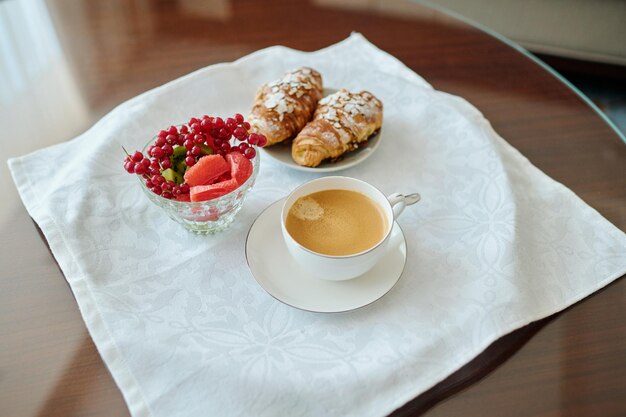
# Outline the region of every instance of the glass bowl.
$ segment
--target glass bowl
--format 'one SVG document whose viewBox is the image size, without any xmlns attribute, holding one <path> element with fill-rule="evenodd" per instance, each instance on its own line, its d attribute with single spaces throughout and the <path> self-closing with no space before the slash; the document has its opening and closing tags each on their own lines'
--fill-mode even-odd
<svg viewBox="0 0 626 417">
<path fill-rule="evenodd" d="M 200 202 L 183 202 L 164 198 L 154 193 L 146 186 L 143 178 L 139 179 L 142 189 L 152 203 L 163 209 L 171 219 L 184 226 L 187 230 L 199 234 L 212 234 L 223 230 L 231 224 L 242 207 L 247 194 L 253 186 L 259 170 L 260 158 L 257 146 L 253 146 L 258 154 L 252 159 L 253 171 L 250 177 L 238 188 L 218 198 Z M 149 146 L 153 144 L 153 139 L 143 149 L 144 155 Z"/>
</svg>

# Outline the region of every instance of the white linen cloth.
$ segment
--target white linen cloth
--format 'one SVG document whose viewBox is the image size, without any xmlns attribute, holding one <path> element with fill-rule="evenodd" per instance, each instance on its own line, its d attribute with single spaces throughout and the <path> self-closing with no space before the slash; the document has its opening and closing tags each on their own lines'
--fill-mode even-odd
<svg viewBox="0 0 626 417">
<path fill-rule="evenodd" d="M 357 33 L 336 45 L 309 54 L 277 46 L 258 51 L 233 63 L 212 65 L 141 95 L 119 106 L 86 132 L 73 140 L 8 161 L 26 209 L 43 231 L 75 295 L 87 327 L 134 416 L 384 416 L 457 370 L 497 339 L 515 329 L 559 311 L 603 287 L 626 272 L 626 235 L 559 183 L 546 176 L 493 131 L 480 112 L 463 99 L 436 90 L 396 59 L 375 47 Z M 232 227 L 216 236 L 194 236 L 172 221 L 143 195 L 136 178 L 122 170 L 122 147 L 139 150 L 159 129 L 205 114 L 227 116 L 248 110 L 257 86 L 279 77 L 285 71 L 304 64 L 321 71 L 326 87 L 370 90 L 383 101 L 385 119 L 381 146 L 368 160 L 342 173 L 368 181 L 386 193 L 420 191 L 423 201 L 406 209 L 399 221 L 407 239 L 408 258 L 403 277 L 389 294 L 368 307 L 344 314 L 315 314 L 285 306 L 264 292 L 249 273 L 244 256 L 245 236 L 256 216 L 270 203 L 316 175 L 294 171 L 263 157 L 257 182 Z"/>
</svg>

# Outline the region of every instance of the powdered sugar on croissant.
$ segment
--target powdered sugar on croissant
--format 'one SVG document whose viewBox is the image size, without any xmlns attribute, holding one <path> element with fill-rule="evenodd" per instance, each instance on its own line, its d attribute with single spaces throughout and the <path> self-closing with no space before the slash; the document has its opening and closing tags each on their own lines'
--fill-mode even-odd
<svg viewBox="0 0 626 417">
<path fill-rule="evenodd" d="M 381 101 L 367 91 L 352 93 L 345 89 L 340 90 L 320 100 L 312 121 L 306 125 L 293 141 L 292 154 L 294 161 L 300 165 L 312 167 L 318 166 L 323 160 L 336 158 L 347 152 L 357 148 L 382 126 L 383 114 L 383 106 Z"/>
<path fill-rule="evenodd" d="M 249 121 L 253 132 L 265 135 L 268 141 L 268 146 L 293 137 L 300 131 L 311 118 L 322 95 L 323 90 L 321 74 L 311 68 L 303 67 L 285 74 L 283 78 L 263 85 L 258 89 L 250 115 Z"/>
</svg>

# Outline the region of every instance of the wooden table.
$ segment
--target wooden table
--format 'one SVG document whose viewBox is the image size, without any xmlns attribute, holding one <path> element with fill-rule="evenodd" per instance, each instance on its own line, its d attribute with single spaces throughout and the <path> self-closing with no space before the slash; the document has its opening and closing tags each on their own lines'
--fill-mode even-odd
<svg viewBox="0 0 626 417">
<path fill-rule="evenodd" d="M 2 144 L 9 157 L 70 138 L 125 99 L 206 65 L 233 60 L 260 48 L 280 43 L 301 50 L 315 50 L 345 38 L 352 31 L 360 31 L 375 44 L 399 58 L 438 89 L 465 97 L 486 115 L 498 132 L 548 175 L 565 184 L 622 230 L 626 229 L 626 146 L 614 131 L 571 89 L 523 54 L 491 36 L 429 8 L 403 1 L 331 0 L 300 2 L 286 0 L 248 1 L 143 0 L 110 2 L 49 0 L 46 7 L 22 15 L 54 23 L 50 33 L 58 37 L 58 48 L 44 85 L 39 78 L 31 78 L 27 87 L 37 91 L 15 130 L 3 126 Z M 626 416 L 626 281 L 621 279 L 562 313 L 505 336 L 468 365 L 394 414 L 441 416 Z M 7 180 L 2 190 L 6 197 L 1 213 L 0 348 L 0 416 L 127 416 L 127 408 L 88 334 L 70 290 L 40 234 L 23 207 L 11 182 Z M 60 117 L 66 117 L 64 129 L 50 130 Z M 60 72 L 61 81 L 72 88 L 60 88 L 52 71 Z M 49 117 L 58 105 L 68 112 Z M 15 27 L 26 24 L 14 19 Z M 10 8 L 22 2 L 8 2 Z"/>
</svg>

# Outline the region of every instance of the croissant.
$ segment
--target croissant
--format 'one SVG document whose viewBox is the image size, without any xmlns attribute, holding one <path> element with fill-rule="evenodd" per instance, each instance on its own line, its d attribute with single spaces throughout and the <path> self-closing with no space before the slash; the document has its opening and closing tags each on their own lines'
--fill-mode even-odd
<svg viewBox="0 0 626 417">
<path fill-rule="evenodd" d="M 325 159 L 334 159 L 349 151 L 356 149 L 382 126 L 383 114 L 383 106 L 381 101 L 367 91 L 352 93 L 345 89 L 340 90 L 320 100 L 312 121 L 308 123 L 296 137 L 292 144 L 292 159 L 301 166 L 316 167 Z"/>
<path fill-rule="evenodd" d="M 265 135 L 267 139 L 267 145 L 275 144 L 292 137 L 304 127 L 311 118 L 319 101 L 323 94 L 322 78 L 318 72 L 310 68 L 304 67 L 287 73 L 283 78 L 263 85 L 258 89 L 250 115 L 249 121 L 252 132 Z"/>
</svg>

